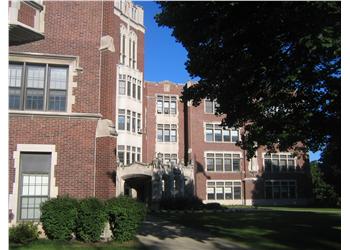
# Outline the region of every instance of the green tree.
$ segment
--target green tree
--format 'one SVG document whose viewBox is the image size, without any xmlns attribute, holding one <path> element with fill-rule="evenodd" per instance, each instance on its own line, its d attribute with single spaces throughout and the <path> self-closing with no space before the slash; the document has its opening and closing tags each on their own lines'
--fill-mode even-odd
<svg viewBox="0 0 350 250">
<path fill-rule="evenodd" d="M 220 106 L 217 111 L 218 114 L 225 114 L 222 125 L 232 127 L 244 127 L 246 132 L 240 145 L 248 151 L 248 157 L 252 157 L 258 145 L 265 145 L 272 151 L 277 143 L 280 150 L 285 150 L 290 148 L 315 151 L 321 150 L 332 142 L 340 147 L 340 16 L 340 2 L 178 2 L 159 2 L 161 11 L 155 18 L 159 25 L 171 28 L 173 36 L 184 46 L 188 53 L 186 67 L 191 76 L 199 78 L 198 84 L 192 85 L 183 92 L 183 99 L 192 100 L 194 105 L 198 105 L 203 98 L 216 99 Z M 340 170 L 339 157 L 330 157 L 331 165 Z"/>
<path fill-rule="evenodd" d="M 322 173 L 317 161 L 314 161 L 310 163 L 310 170 L 312 179 L 313 189 L 313 194 L 316 205 L 327 206 L 336 206 L 340 205 L 340 200 L 334 188 L 330 185 L 325 182 L 323 173 Z"/>
</svg>

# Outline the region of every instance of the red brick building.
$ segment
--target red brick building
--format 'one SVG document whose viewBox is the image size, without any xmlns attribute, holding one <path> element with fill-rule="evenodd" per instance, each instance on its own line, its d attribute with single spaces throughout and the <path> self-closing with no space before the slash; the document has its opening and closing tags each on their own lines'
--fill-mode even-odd
<svg viewBox="0 0 350 250">
<path fill-rule="evenodd" d="M 310 195 L 310 190 L 307 171 L 303 170 L 303 162 L 287 154 L 265 155 L 263 149 L 259 150 L 256 158 L 249 162 L 245 158 L 245 152 L 234 144 L 240 139 L 241 130 L 237 129 L 225 130 L 219 126 L 220 118 L 215 116 L 215 103 L 204 101 L 198 108 L 179 101 L 184 85 L 167 82 L 157 83 L 144 82 L 144 42 L 143 9 L 129 1 L 71 1 L 23 2 L 9 1 L 9 12 L 10 45 L 9 54 L 9 222 L 38 219 L 40 215 L 39 205 L 47 199 L 59 195 L 68 195 L 79 198 L 94 196 L 104 199 L 121 194 L 136 196 L 141 200 L 148 202 L 158 200 L 163 196 L 195 195 L 207 202 L 219 202 L 225 204 L 250 204 L 254 201 L 267 202 L 305 202 Z"/>
</svg>

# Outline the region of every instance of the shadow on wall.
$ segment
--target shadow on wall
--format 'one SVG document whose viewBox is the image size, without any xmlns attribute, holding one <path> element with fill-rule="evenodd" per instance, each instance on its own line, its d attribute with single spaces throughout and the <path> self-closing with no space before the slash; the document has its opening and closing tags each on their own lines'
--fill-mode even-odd
<svg viewBox="0 0 350 250">
<path fill-rule="evenodd" d="M 310 170 L 309 164 L 307 160 L 303 168 L 298 164 L 294 172 L 290 172 L 270 173 L 263 172 L 262 174 L 254 176 L 257 178 L 253 183 L 254 187 L 251 192 L 252 206 L 263 205 L 309 205 L 312 201 L 312 186 Z M 295 181 L 295 185 L 289 184 Z"/>
</svg>

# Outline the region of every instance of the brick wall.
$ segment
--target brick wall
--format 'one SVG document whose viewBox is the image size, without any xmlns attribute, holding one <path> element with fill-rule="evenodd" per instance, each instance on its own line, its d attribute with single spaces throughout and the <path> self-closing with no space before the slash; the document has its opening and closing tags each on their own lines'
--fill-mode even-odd
<svg viewBox="0 0 350 250">
<path fill-rule="evenodd" d="M 94 184 L 94 180 L 93 176 L 94 170 L 95 144 L 95 135 L 97 120 L 93 119 L 75 119 L 51 117 L 25 116 L 16 116 L 10 115 L 9 120 L 9 193 L 12 193 L 15 174 L 13 156 L 13 152 L 16 151 L 17 144 L 49 144 L 56 145 L 57 159 L 57 164 L 55 168 L 56 186 L 58 186 L 58 195 L 68 194 L 72 196 L 80 198 L 93 196 Z"/>
<path fill-rule="evenodd" d="M 20 4 L 20 8 L 18 12 L 18 21 L 24 24 L 34 28 L 34 19 L 36 12 L 35 8 L 21 1 Z"/>
<path fill-rule="evenodd" d="M 100 54 L 99 50 L 101 33 L 102 2 L 98 1 L 47 1 L 45 4 L 45 39 L 35 42 L 23 45 L 10 47 L 10 51 L 23 52 L 31 52 L 64 55 L 68 55 L 79 56 L 80 67 L 83 67 L 83 72 L 79 74 L 76 80 L 78 84 L 76 88 L 74 88 L 75 102 L 73 106 L 73 112 L 100 113 L 99 102 L 99 95 L 100 73 L 99 69 L 100 61 Z"/>
</svg>

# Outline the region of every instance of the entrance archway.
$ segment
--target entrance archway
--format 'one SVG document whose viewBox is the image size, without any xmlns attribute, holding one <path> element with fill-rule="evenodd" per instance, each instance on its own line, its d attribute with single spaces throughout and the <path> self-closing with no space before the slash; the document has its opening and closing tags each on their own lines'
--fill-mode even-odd
<svg viewBox="0 0 350 250">
<path fill-rule="evenodd" d="M 129 197 L 135 198 L 139 201 L 144 203 L 149 204 L 151 203 L 152 195 L 152 180 L 151 176 L 145 175 L 133 175 L 131 176 L 125 176 L 124 179 L 124 195 L 131 196 Z"/>
</svg>

